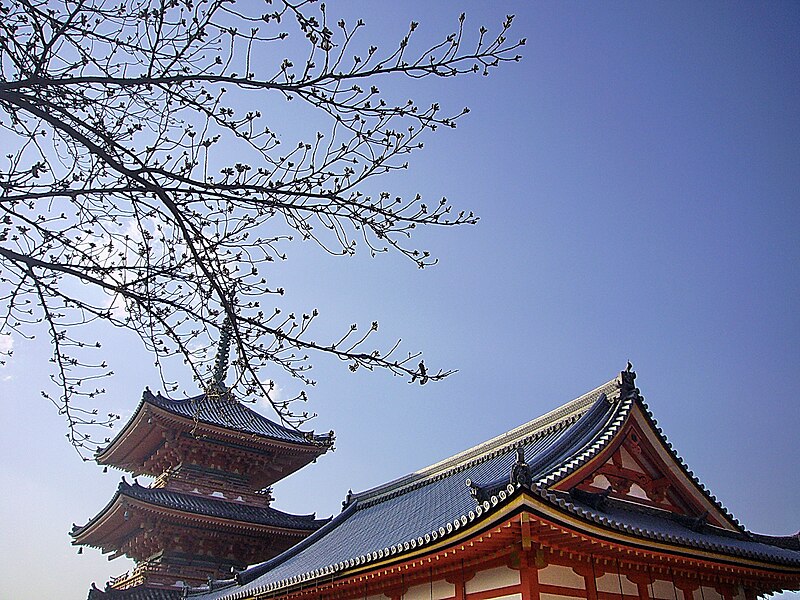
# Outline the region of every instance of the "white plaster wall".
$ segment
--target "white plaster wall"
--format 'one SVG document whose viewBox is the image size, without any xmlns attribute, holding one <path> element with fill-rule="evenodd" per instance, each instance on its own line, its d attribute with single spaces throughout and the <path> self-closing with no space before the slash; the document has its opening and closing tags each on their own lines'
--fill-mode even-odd
<svg viewBox="0 0 800 600">
<path fill-rule="evenodd" d="M 546 567 L 538 571 L 538 578 L 540 583 L 552 585 L 556 585 L 584 590 L 585 588 L 585 578 L 574 572 L 572 568 L 560 565 L 551 564 Z"/>
<path fill-rule="evenodd" d="M 409 588 L 407 592 L 403 595 L 403 600 L 441 600 L 445 598 L 450 598 L 455 596 L 455 585 L 442 580 L 438 581 L 434 581 L 432 586 L 429 584 L 423 584 Z"/>
<path fill-rule="evenodd" d="M 622 466 L 640 473 L 645 473 L 642 469 L 625 448 L 621 448 L 621 452 Z"/>
<path fill-rule="evenodd" d="M 682 600 L 682 595 L 676 590 L 675 590 L 672 582 L 664 580 L 656 580 L 649 589 L 652 589 L 651 593 L 654 599 L 659 600 L 675 600 L 677 595 L 678 600 Z"/>
<path fill-rule="evenodd" d="M 625 576 L 619 577 L 617 573 L 607 573 L 596 579 L 596 586 L 598 591 L 620 594 L 620 582 L 621 580 L 622 592 L 626 594 L 638 595 L 638 586 L 632 582 Z"/>
<path fill-rule="evenodd" d="M 734 600 L 745 600 L 746 597 L 742 586 L 738 586 L 735 588 L 734 595 Z"/>
<path fill-rule="evenodd" d="M 602 489 L 606 489 L 610 487 L 610 483 L 608 479 L 602 474 L 597 474 L 593 480 L 591 485 L 598 488 Z"/>
<path fill-rule="evenodd" d="M 466 582 L 466 589 L 467 593 L 472 593 L 499 588 L 501 587 L 520 584 L 520 575 L 518 571 L 505 566 L 495 568 L 486 570 L 476 573 L 475 577 Z"/>
<path fill-rule="evenodd" d="M 648 496 L 642 487 L 635 483 L 633 483 L 628 494 L 629 496 L 647 500 Z"/>
</svg>

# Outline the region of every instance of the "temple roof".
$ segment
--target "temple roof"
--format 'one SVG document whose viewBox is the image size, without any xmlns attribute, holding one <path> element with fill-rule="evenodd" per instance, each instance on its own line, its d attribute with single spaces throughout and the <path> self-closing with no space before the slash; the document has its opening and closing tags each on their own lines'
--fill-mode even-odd
<svg viewBox="0 0 800 600">
<path fill-rule="evenodd" d="M 125 509 L 125 499 L 134 500 L 156 509 L 161 508 L 188 514 L 197 515 L 234 522 L 250 524 L 286 530 L 309 532 L 316 530 L 328 521 L 315 519 L 314 515 L 295 515 L 283 512 L 270 507 L 256 507 L 244 503 L 161 488 L 149 488 L 136 484 L 128 484 L 123 477 L 113 498 L 96 516 L 83 526 L 74 526 L 71 535 L 76 543 L 115 549 L 116 543 L 102 533 L 104 529 L 108 529 L 114 539 L 116 534 L 124 535 L 125 531 L 115 522 L 106 528 L 106 522 L 117 521 L 115 513 Z M 130 525 L 136 528 L 135 522 Z"/>
<path fill-rule="evenodd" d="M 133 416 L 145 405 L 157 406 L 177 416 L 226 429 L 295 444 L 314 446 L 328 446 L 331 442 L 331 434 L 315 435 L 311 432 L 304 432 L 282 426 L 261 415 L 225 392 L 217 398 L 204 394 L 186 398 L 168 398 L 147 388 L 143 393 L 142 399 Z M 116 438 L 108 446 L 115 445 Z M 97 453 L 105 453 L 105 448 Z"/>
<path fill-rule="evenodd" d="M 315 435 L 282 426 L 261 415 L 241 402 L 232 398 L 226 393 L 214 400 L 205 394 L 183 399 L 171 399 L 146 389 L 142 401 L 159 407 L 179 416 L 224 428 L 294 444 L 322 446 L 330 444 L 330 435 Z"/>
<path fill-rule="evenodd" d="M 283 473 L 279 478 L 303 466 L 332 447 L 334 442 L 333 431 L 323 435 L 295 430 L 278 424 L 263 416 L 235 398 L 223 387 L 220 394 L 203 394 L 187 398 L 169 398 L 146 389 L 133 415 L 107 446 L 97 451 L 96 460 L 101 464 L 111 465 L 135 472 L 157 476 L 161 472 L 152 472 L 144 465 L 164 441 L 162 433 L 153 426 L 153 415 L 159 415 L 169 420 L 168 428 L 174 431 L 184 430 L 193 433 L 198 440 L 223 439 L 234 442 L 243 448 L 260 449 L 268 447 L 287 455 L 294 454 L 295 458 L 291 459 L 291 470 Z"/>
<path fill-rule="evenodd" d="M 532 506 L 540 506 L 569 523 L 581 522 L 611 538 L 623 536 L 646 547 L 654 540 L 681 552 L 713 551 L 723 559 L 742 557 L 771 564 L 800 566 L 800 542 L 795 537 L 760 536 L 747 532 L 691 473 L 658 428 L 634 383 L 631 371 L 541 417 L 493 439 L 422 470 L 358 494 L 348 494 L 342 513 L 299 544 L 273 559 L 239 573 L 234 580 L 216 583 L 213 590 L 197 593 L 208 600 L 242 598 L 343 575 L 352 569 L 395 560 L 457 538 L 460 530 L 476 527 L 524 495 Z M 593 470 L 630 432 L 633 423 L 650 438 L 663 459 L 671 462 L 669 475 L 695 513 L 682 514 L 654 506 L 597 494 L 561 489 L 559 485 Z"/>
<path fill-rule="evenodd" d="M 102 591 L 93 585 L 89 592 L 87 600 L 180 600 L 183 596 L 183 589 L 165 589 L 142 586 L 138 586 L 122 590 L 108 588 Z"/>
</svg>

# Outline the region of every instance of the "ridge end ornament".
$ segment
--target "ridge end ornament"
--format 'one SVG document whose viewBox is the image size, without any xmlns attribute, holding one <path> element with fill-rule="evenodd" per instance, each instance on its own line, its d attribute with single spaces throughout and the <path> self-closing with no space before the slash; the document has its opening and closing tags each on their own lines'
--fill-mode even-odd
<svg viewBox="0 0 800 600">
<path fill-rule="evenodd" d="M 617 380 L 620 392 L 620 399 L 625 399 L 631 397 L 636 397 L 640 394 L 634 383 L 637 375 L 630 360 L 628 360 L 625 370 L 621 372 Z"/>
<path fill-rule="evenodd" d="M 517 486 L 530 487 L 532 484 L 532 475 L 530 467 L 525 461 L 524 447 L 521 446 L 516 449 L 516 461 L 511 469 L 510 476 L 510 484 Z"/>
</svg>

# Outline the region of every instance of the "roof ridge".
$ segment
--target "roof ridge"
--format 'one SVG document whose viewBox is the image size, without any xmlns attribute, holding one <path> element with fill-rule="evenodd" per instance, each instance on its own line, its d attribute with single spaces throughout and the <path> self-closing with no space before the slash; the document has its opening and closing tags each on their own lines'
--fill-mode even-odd
<svg viewBox="0 0 800 600">
<path fill-rule="evenodd" d="M 552 410 L 517 427 L 419 470 L 378 486 L 353 494 L 350 499 L 372 503 L 382 496 L 416 484 L 420 485 L 424 482 L 435 479 L 443 474 L 469 467 L 513 446 L 571 422 L 586 412 L 594 403 L 601 394 L 605 394 L 611 402 L 619 392 L 618 376 L 611 380 L 584 394 Z"/>
</svg>

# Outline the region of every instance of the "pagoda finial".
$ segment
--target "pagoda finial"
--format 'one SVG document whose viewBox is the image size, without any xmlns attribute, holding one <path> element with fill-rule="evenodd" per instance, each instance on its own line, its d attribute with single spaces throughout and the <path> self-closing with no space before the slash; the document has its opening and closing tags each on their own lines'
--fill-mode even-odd
<svg viewBox="0 0 800 600">
<path fill-rule="evenodd" d="M 228 312 L 226 315 L 220 328 L 220 337 L 213 373 L 212 386 L 219 387 L 223 387 L 228 368 L 232 328 Z"/>
</svg>

